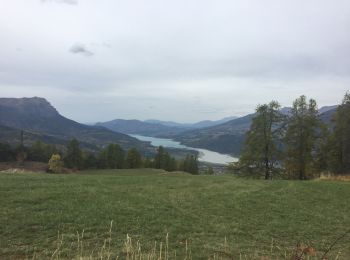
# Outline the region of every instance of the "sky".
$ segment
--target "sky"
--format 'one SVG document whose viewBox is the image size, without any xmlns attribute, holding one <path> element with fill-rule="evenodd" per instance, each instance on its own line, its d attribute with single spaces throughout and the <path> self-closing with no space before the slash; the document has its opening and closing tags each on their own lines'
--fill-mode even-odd
<svg viewBox="0 0 350 260">
<path fill-rule="evenodd" d="M 229 116 L 240 116 L 253 112 L 257 105 L 278 99 L 282 106 L 290 106 L 294 100 L 303 94 L 318 101 L 319 107 L 340 103 L 346 91 L 350 90 L 350 0 L 175 0 L 0 0 L 0 97 L 45 97 L 62 115 L 81 122 L 100 122 L 118 118 L 129 119 L 156 119 L 183 122 L 194 122 L 206 119 L 214 120 Z"/>
</svg>

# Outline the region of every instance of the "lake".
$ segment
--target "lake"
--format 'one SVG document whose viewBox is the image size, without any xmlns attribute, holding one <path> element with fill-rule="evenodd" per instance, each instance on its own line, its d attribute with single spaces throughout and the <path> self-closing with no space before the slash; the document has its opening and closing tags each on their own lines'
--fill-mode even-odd
<svg viewBox="0 0 350 260">
<path fill-rule="evenodd" d="M 129 135 L 139 140 L 144 141 L 150 142 L 152 146 L 160 146 L 172 148 L 186 149 L 190 150 L 194 150 L 199 152 L 199 156 L 198 160 L 204 162 L 212 163 L 217 164 L 222 164 L 226 165 L 232 162 L 237 162 L 238 160 L 239 159 L 226 154 L 223 154 L 208 150 L 199 148 L 189 147 L 185 145 L 182 145 L 180 142 L 170 139 L 151 137 L 139 135 Z"/>
</svg>

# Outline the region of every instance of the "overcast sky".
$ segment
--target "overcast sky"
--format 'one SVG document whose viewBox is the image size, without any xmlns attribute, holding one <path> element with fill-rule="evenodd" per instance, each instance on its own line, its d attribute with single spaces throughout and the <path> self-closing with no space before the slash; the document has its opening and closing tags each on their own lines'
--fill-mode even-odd
<svg viewBox="0 0 350 260">
<path fill-rule="evenodd" d="M 0 97 L 24 97 L 39 96 L 47 98 L 63 115 L 81 122 L 92 122 L 109 120 L 117 118 L 134 119 L 158 119 L 190 122 L 251 113 L 257 104 L 268 102 L 273 99 L 280 101 L 283 106 L 290 106 L 293 100 L 302 94 L 316 99 L 320 106 L 338 104 L 350 86 L 350 0 L 178 0 L 174 1 L 162 0 L 0 0 Z"/>
</svg>

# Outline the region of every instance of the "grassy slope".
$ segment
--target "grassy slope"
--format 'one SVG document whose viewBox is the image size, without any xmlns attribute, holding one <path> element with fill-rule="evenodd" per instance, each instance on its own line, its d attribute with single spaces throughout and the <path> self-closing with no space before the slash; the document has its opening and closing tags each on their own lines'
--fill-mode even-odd
<svg viewBox="0 0 350 260">
<path fill-rule="evenodd" d="M 181 253 L 184 249 L 184 241 L 188 238 L 194 259 L 209 255 L 222 246 L 225 236 L 234 255 L 242 253 L 268 254 L 272 238 L 283 248 L 292 248 L 299 240 L 310 243 L 320 250 L 350 226 L 350 183 L 317 181 L 304 182 L 282 181 L 269 182 L 237 179 L 231 176 L 191 176 L 178 174 L 168 175 L 154 170 L 114 171 L 88 172 L 78 175 L 14 174 L 0 174 L 0 258 L 30 256 L 34 251 L 50 255 L 55 250 L 58 230 L 65 235 L 65 241 L 76 241 L 76 232 L 84 230 L 84 240 L 91 249 L 100 246 L 107 234 L 110 221 L 114 220 L 113 235 L 115 246 L 120 247 L 127 234 L 141 240 L 144 245 L 150 246 L 153 241 L 161 241 L 169 233 L 170 246 Z M 343 255 L 350 257 L 350 238 L 346 237 L 336 248 L 342 248 Z"/>
</svg>

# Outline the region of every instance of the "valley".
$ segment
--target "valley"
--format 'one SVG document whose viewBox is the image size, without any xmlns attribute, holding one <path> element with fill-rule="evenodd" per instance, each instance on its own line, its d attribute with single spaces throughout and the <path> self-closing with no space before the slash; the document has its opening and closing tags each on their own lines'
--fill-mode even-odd
<svg viewBox="0 0 350 260">
<path fill-rule="evenodd" d="M 150 142 L 151 145 L 158 147 L 158 146 L 162 146 L 165 148 L 173 148 L 177 149 L 194 151 L 198 152 L 198 161 L 213 164 L 227 165 L 230 163 L 239 161 L 237 160 L 239 159 L 226 154 L 222 154 L 205 149 L 196 148 L 192 147 L 189 147 L 171 139 L 160 138 L 152 137 L 137 135 L 129 135 L 141 141 L 143 141 Z"/>
</svg>

